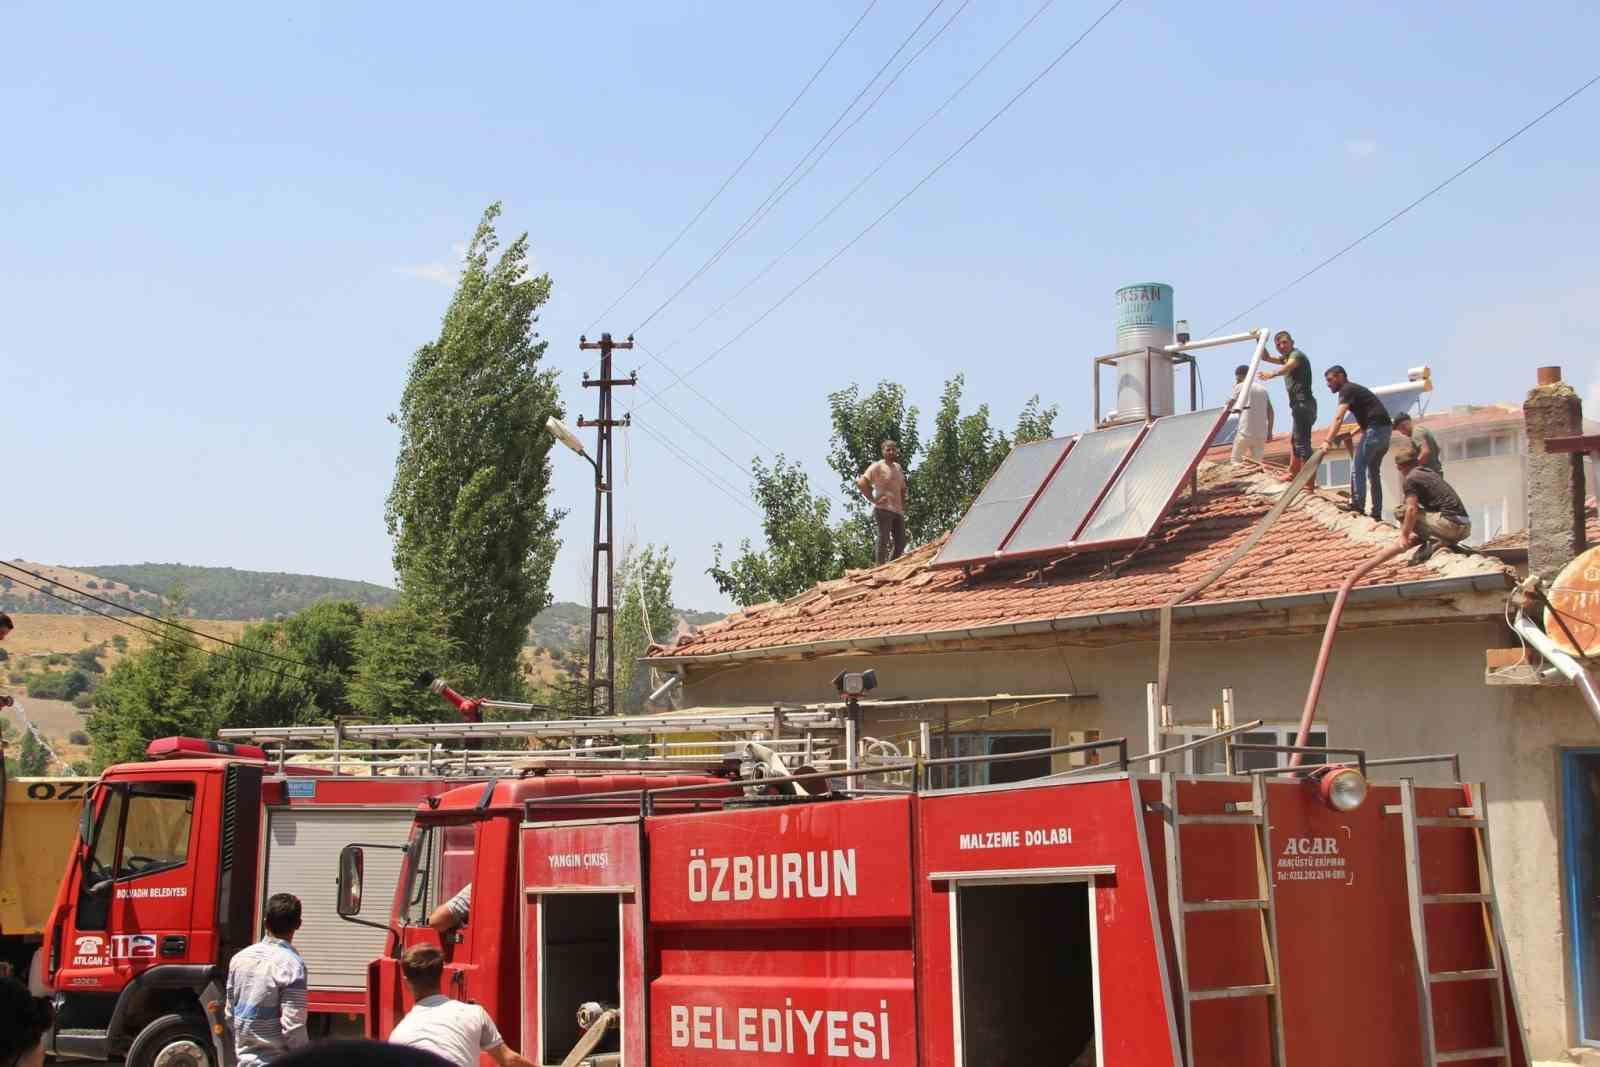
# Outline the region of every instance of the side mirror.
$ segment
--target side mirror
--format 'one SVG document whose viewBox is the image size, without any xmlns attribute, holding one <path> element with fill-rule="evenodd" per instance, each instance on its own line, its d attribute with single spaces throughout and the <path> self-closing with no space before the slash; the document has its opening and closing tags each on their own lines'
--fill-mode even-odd
<svg viewBox="0 0 1600 1067">
<path fill-rule="evenodd" d="M 361 910 L 364 867 L 364 854 L 362 846 L 352 844 L 344 847 L 340 853 L 336 900 L 336 913 L 343 918 L 358 916 Z"/>
<path fill-rule="evenodd" d="M 114 883 L 113 879 L 106 878 L 93 884 L 87 889 L 89 896 L 98 898 L 110 896 Z"/>
<path fill-rule="evenodd" d="M 99 783 L 90 783 L 86 791 L 80 812 L 78 831 L 79 841 L 88 845 L 94 826 L 95 802 Z"/>
</svg>

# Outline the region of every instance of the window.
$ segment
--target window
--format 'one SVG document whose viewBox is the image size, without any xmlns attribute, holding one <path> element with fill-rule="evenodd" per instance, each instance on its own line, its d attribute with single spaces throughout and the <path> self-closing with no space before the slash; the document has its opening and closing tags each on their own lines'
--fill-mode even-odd
<svg viewBox="0 0 1600 1067">
<path fill-rule="evenodd" d="M 185 783 L 157 783 L 145 785 L 111 787 L 104 805 L 91 854 L 91 882 L 111 878 L 122 880 L 180 866 L 186 862 L 189 846 L 195 786 Z"/>
<path fill-rule="evenodd" d="M 1472 530 L 1467 543 L 1477 545 L 1506 533 L 1506 505 L 1503 499 L 1497 502 L 1478 504 L 1467 504 Z"/>
<path fill-rule="evenodd" d="M 982 732 L 967 732 L 944 734 L 935 731 L 931 738 L 933 758 L 990 756 L 1050 747 L 1052 743 L 1050 731 Z M 1051 770 L 1051 756 L 1042 755 L 1017 760 L 959 764 L 931 768 L 929 780 L 933 789 L 996 784 L 1026 780 L 1048 774 Z"/>
<path fill-rule="evenodd" d="M 404 925 L 425 925 L 430 915 L 436 895 L 436 874 L 438 867 L 438 854 L 439 826 L 419 824 L 414 827 L 407 845 L 402 873 L 402 883 L 405 887 L 405 896 L 402 911 Z"/>
<path fill-rule="evenodd" d="M 1318 486 L 1326 488 L 1346 487 L 1350 484 L 1351 468 L 1351 458 L 1325 458 L 1318 470 L 1316 480 Z"/>
<path fill-rule="evenodd" d="M 194 788 L 193 784 L 157 784 L 129 789 L 120 863 L 116 872 L 119 879 L 133 877 L 182 865 L 187 859 L 193 810 Z"/>
<path fill-rule="evenodd" d="M 1226 740 L 1187 751 L 1184 755 L 1186 773 L 1227 774 Z M 1240 744 L 1293 745 L 1298 733 L 1298 725 L 1268 726 L 1258 730 L 1236 735 L 1231 739 Z M 1269 752 L 1245 752 L 1238 757 L 1237 766 L 1241 771 L 1270 767 L 1287 761 L 1289 754 Z M 1308 746 L 1324 746 L 1329 743 L 1326 726 L 1314 725 L 1308 736 Z M 1170 743 L 1175 744 L 1197 740 L 1206 736 L 1213 731 L 1190 731 L 1171 738 Z M 1313 758 L 1306 762 L 1321 762 Z"/>
<path fill-rule="evenodd" d="M 1513 432 L 1480 435 L 1450 442 L 1444 446 L 1445 458 L 1452 461 L 1458 461 L 1518 454 L 1522 451 L 1518 435 Z"/>
</svg>

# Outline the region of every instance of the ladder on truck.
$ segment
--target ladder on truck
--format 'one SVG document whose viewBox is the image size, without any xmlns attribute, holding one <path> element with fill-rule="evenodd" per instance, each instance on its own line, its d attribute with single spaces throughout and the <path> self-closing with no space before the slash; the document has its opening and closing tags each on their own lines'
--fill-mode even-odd
<svg viewBox="0 0 1600 1067">
<path fill-rule="evenodd" d="M 1262 775 L 1252 775 L 1252 800 L 1231 805 L 1228 814 L 1184 814 L 1178 806 L 1177 776 L 1170 774 L 1163 775 L 1163 804 L 1165 811 L 1167 877 L 1170 915 L 1176 951 L 1183 1022 L 1184 1067 L 1195 1067 L 1192 1007 L 1196 1002 L 1261 996 L 1269 1000 L 1270 1049 L 1273 1067 L 1285 1067 L 1284 1028 L 1277 935 L 1275 891 L 1269 861 L 1267 791 Z M 1194 989 L 1189 982 L 1186 927 L 1189 916 L 1198 912 L 1255 911 L 1259 917 L 1261 947 L 1266 983 Z M 1256 863 L 1258 895 L 1254 898 L 1192 901 L 1184 898 L 1181 828 L 1187 825 L 1237 825 L 1251 828 Z"/>
<path fill-rule="evenodd" d="M 368 723 L 340 721 L 329 725 L 228 728 L 217 731 L 220 739 L 261 744 L 281 769 L 286 762 L 342 768 L 407 769 L 466 774 L 540 765 L 558 770 L 553 760 L 567 759 L 559 769 L 683 771 L 712 759 L 745 758 L 747 739 L 759 738 L 762 746 L 788 763 L 830 766 L 842 760 L 822 756 L 853 741 L 851 724 L 830 706 L 777 707 L 761 711 L 708 709 L 702 712 L 541 720 L 431 723 Z M 481 700 L 482 708 L 522 711 L 536 710 L 533 705 Z M 510 740 L 537 743 L 543 747 L 493 748 L 485 744 Z M 624 740 L 641 734 L 651 740 Z M 631 753 L 644 758 L 626 760 Z"/>
<path fill-rule="evenodd" d="M 1402 820 L 1412 940 L 1416 970 L 1424 1067 L 1463 1061 L 1494 1061 L 1509 1067 L 1513 1064 L 1508 1021 L 1504 940 L 1493 880 L 1482 785 L 1467 785 L 1470 806 L 1450 808 L 1447 816 L 1419 816 L 1414 783 L 1409 778 L 1400 781 L 1400 804 L 1384 807 L 1385 814 L 1399 814 Z M 1496 1045 L 1486 1048 L 1442 1050 L 1437 1047 L 1433 1003 L 1433 986 L 1453 982 L 1493 982 L 1492 1015 Z M 1472 904 L 1480 907 L 1489 967 L 1469 970 L 1432 971 L 1429 961 L 1426 920 L 1430 906 Z M 1478 884 L 1476 892 L 1429 893 L 1424 891 L 1418 828 L 1445 828 L 1473 834 Z"/>
</svg>

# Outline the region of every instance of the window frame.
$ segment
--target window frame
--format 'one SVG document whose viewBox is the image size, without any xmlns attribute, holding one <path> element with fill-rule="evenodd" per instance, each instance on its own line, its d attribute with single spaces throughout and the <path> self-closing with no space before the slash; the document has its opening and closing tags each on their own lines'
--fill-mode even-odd
<svg viewBox="0 0 1600 1067">
<path fill-rule="evenodd" d="M 1266 723 L 1250 731 L 1232 736 L 1241 744 L 1257 744 L 1294 745 L 1299 729 L 1298 723 Z M 1182 753 L 1183 765 L 1182 774 L 1218 774 L 1227 772 L 1225 750 L 1228 738 L 1215 742 L 1215 769 L 1196 769 L 1196 758 L 1214 746 L 1198 746 Z M 1199 740 L 1214 734 L 1214 730 L 1203 728 L 1190 728 L 1174 731 L 1168 736 L 1171 744 L 1186 743 Z M 1308 747 L 1327 747 L 1330 743 L 1330 731 L 1326 722 L 1314 721 L 1308 735 Z M 1260 757 L 1283 756 L 1275 753 L 1256 753 L 1250 755 Z M 1264 741 L 1257 739 L 1260 734 L 1270 734 L 1272 739 Z M 1246 757 L 1247 770 L 1251 759 Z"/>
<path fill-rule="evenodd" d="M 1033 747 L 1046 748 L 1053 746 L 1054 731 L 1047 727 L 1003 731 L 951 731 L 947 733 L 935 729 L 931 735 L 931 758 L 972 757 L 994 755 L 991 745 L 995 739 L 1026 738 L 1042 739 L 1042 743 Z M 993 784 L 990 778 L 990 763 L 965 763 L 929 768 L 929 789 L 966 788 Z M 960 751 L 959 743 L 957 752 L 945 752 L 945 740 L 958 743 L 966 739 L 982 740 L 982 751 Z"/>
<path fill-rule="evenodd" d="M 198 790 L 194 782 L 148 782 L 118 783 L 113 790 L 114 795 L 121 798 L 116 832 L 115 863 L 106 874 L 115 885 L 155 874 L 174 870 L 187 866 L 193 854 L 194 815 Z M 136 870 L 124 870 L 128 822 L 136 799 L 141 796 L 185 801 L 187 805 L 185 817 L 184 851 L 181 857 Z M 108 798 L 105 811 L 109 811 L 113 798 Z M 97 830 L 96 852 L 101 833 Z"/>
</svg>

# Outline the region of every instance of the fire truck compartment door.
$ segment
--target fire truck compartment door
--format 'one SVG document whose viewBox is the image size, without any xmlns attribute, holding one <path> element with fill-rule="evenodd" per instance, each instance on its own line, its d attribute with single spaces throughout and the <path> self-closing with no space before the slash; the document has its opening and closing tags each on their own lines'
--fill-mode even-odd
<svg viewBox="0 0 1600 1067">
<path fill-rule="evenodd" d="M 581 1036 L 576 1016 L 578 1006 L 591 1001 L 620 1009 L 616 1033 L 609 1034 L 595 1051 L 622 1055 L 623 1064 L 645 1064 L 644 925 L 641 884 L 641 826 L 637 818 L 523 825 L 521 841 L 522 929 L 522 1052 L 537 1064 L 559 1065 Z"/>
<path fill-rule="evenodd" d="M 276 807 L 268 809 L 265 871 L 260 906 L 274 893 L 290 892 L 302 901 L 302 925 L 293 942 L 304 959 L 312 989 L 362 991 L 365 987 L 368 962 L 385 953 L 387 931 L 343 921 L 336 913 L 336 876 L 340 851 L 351 842 L 403 845 L 407 842 L 413 817 L 412 807 L 390 809 L 331 807 Z M 383 902 L 393 900 L 404 853 L 394 849 L 368 849 L 365 854 L 363 894 L 368 901 Z"/>
</svg>

